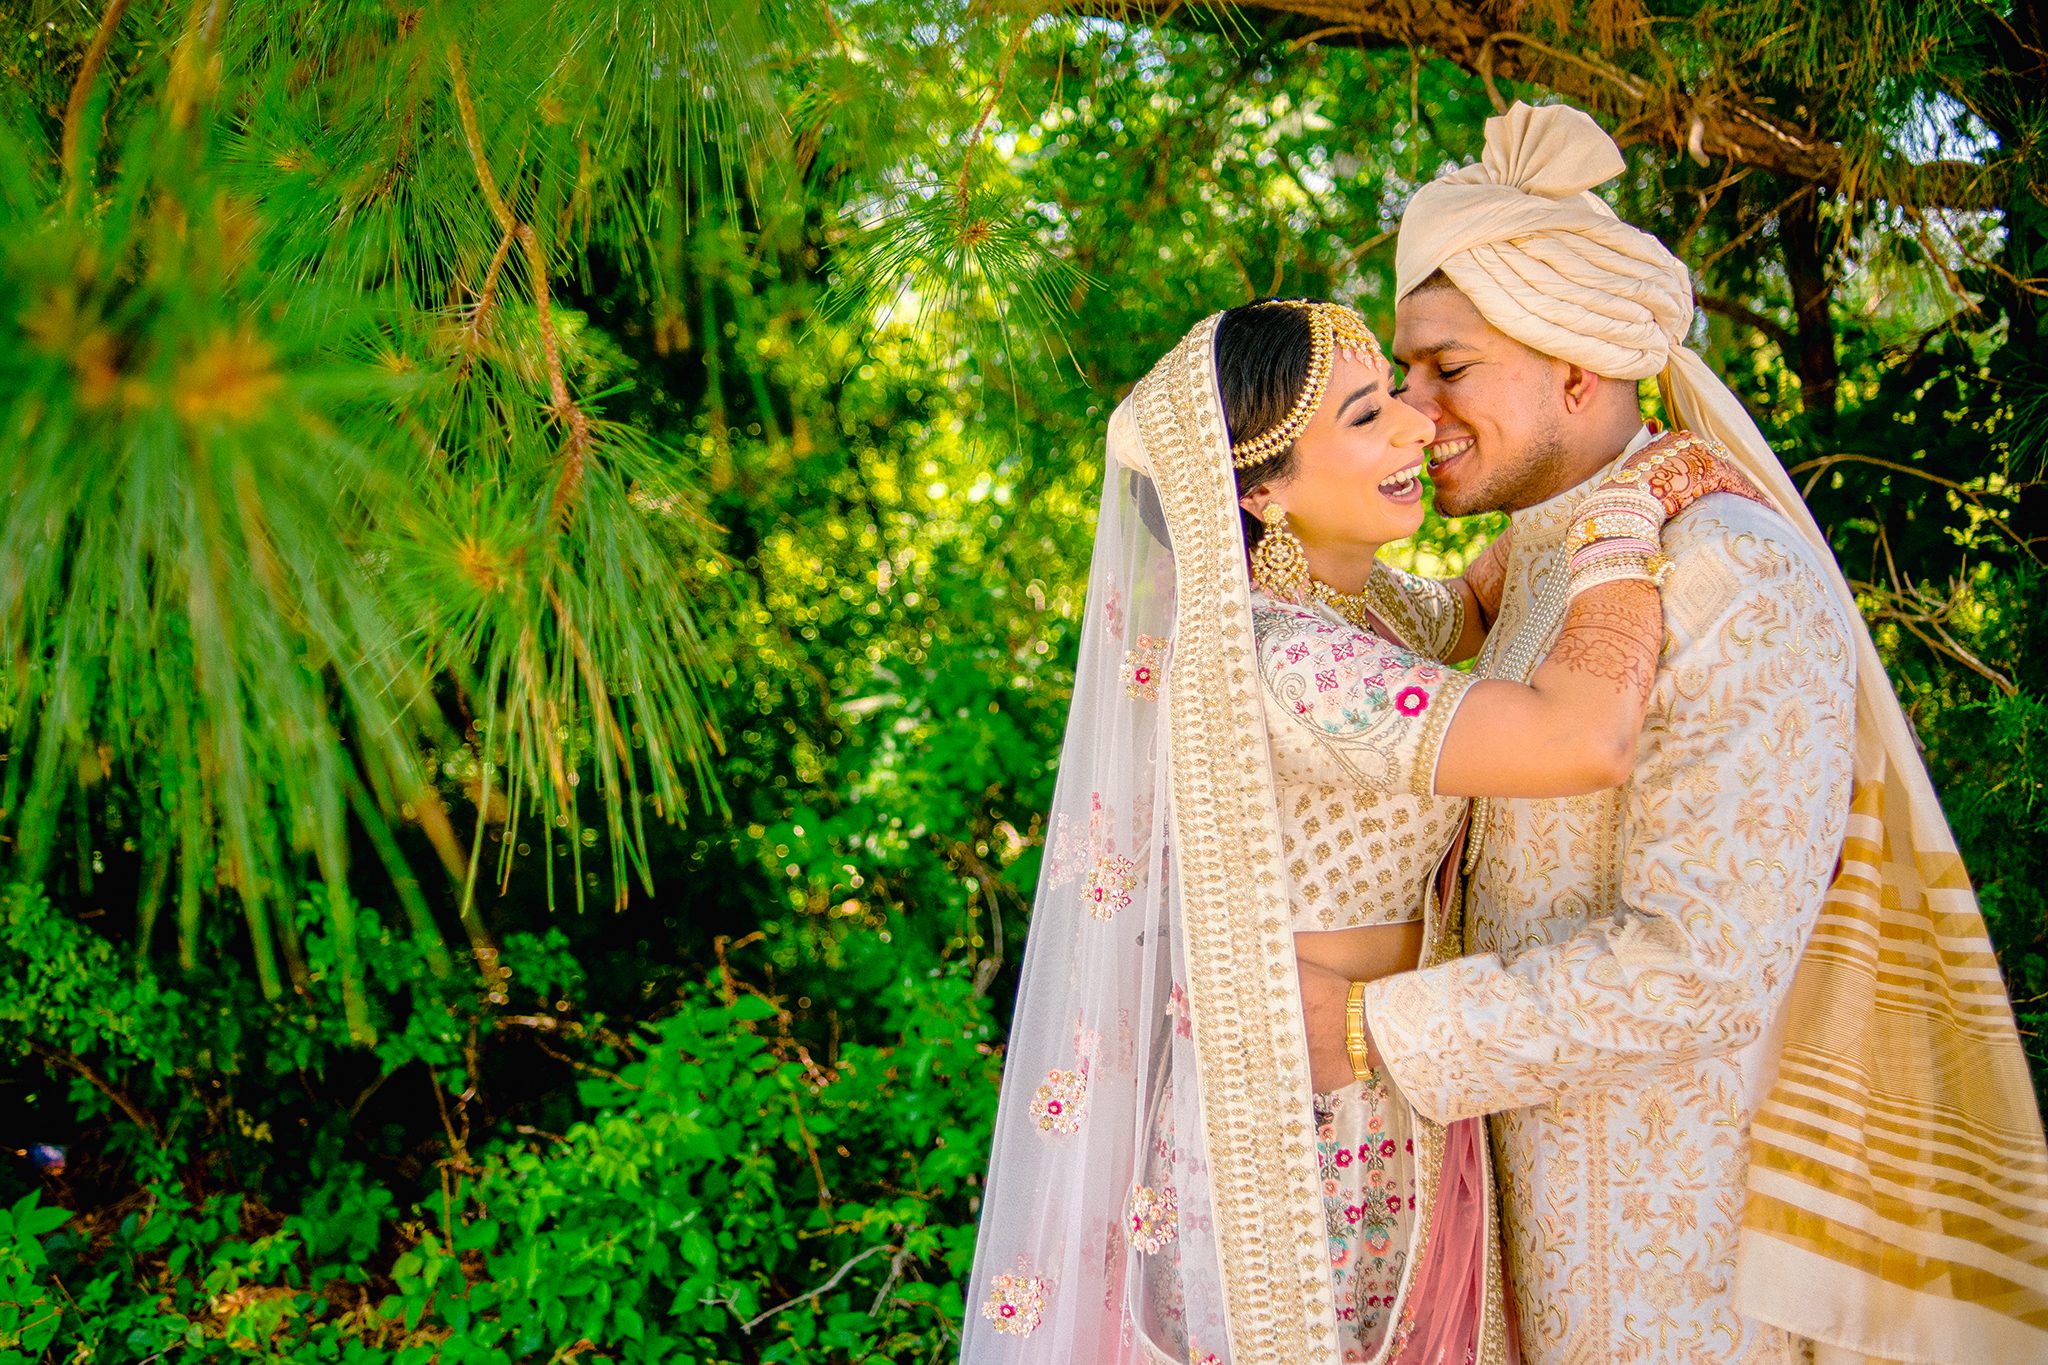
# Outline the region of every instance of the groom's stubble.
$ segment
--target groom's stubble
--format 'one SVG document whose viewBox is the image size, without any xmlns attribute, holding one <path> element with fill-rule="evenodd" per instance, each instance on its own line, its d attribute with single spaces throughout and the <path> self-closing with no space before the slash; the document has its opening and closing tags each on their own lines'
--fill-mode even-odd
<svg viewBox="0 0 2048 1365">
<path fill-rule="evenodd" d="M 1639 419 L 1616 421 L 1569 420 L 1563 393 L 1564 362 L 1531 349 L 1492 328 L 1460 290 L 1438 275 L 1404 297 L 1398 306 L 1394 356 L 1407 367 L 1404 396 L 1438 424 L 1437 443 L 1473 439 L 1473 452 L 1433 471 L 1437 512 L 1452 517 L 1533 507 L 1581 483 L 1619 454 Z"/>
</svg>

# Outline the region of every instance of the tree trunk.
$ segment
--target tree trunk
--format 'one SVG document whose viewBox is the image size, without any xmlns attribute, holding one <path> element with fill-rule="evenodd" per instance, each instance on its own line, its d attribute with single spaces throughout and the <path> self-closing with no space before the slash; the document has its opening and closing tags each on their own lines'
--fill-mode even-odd
<svg viewBox="0 0 2048 1365">
<path fill-rule="evenodd" d="M 1839 378 L 1839 366 L 1830 309 L 1832 285 L 1827 269 L 1830 256 L 1827 227 L 1820 215 L 1816 192 L 1799 196 L 1779 214 L 1779 235 L 1794 305 L 1795 352 L 1787 356 L 1801 382 L 1804 408 L 1812 432 L 1824 445 L 1831 442 L 1835 432 Z"/>
</svg>

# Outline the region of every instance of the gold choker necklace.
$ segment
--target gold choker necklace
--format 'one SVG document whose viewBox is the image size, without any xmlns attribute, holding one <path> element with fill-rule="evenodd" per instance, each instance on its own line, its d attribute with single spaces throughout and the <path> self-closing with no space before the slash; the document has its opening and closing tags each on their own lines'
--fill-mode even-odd
<svg viewBox="0 0 2048 1365">
<path fill-rule="evenodd" d="M 1345 593 L 1331 587 L 1318 579 L 1309 578 L 1309 595 L 1317 602 L 1328 607 L 1348 623 L 1361 630 L 1374 631 L 1379 629 L 1376 619 L 1371 613 L 1369 602 L 1370 590 L 1354 594 Z"/>
</svg>

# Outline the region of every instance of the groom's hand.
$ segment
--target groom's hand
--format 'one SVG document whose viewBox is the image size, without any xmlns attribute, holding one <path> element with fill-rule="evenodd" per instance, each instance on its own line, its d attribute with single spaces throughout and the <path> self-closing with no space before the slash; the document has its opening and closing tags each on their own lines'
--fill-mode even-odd
<svg viewBox="0 0 2048 1365">
<path fill-rule="evenodd" d="M 1354 1077 L 1346 1045 L 1346 1010 L 1350 981 L 1342 973 L 1299 959 L 1297 963 L 1304 1014 L 1312 1089 L 1320 1093 L 1333 1092 L 1352 1084 Z"/>
</svg>

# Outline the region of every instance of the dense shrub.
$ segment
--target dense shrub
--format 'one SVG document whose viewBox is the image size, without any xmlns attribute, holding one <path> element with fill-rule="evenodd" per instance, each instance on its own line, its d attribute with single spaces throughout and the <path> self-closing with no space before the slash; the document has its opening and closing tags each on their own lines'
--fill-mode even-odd
<svg viewBox="0 0 2048 1365">
<path fill-rule="evenodd" d="M 347 1154 L 346 1115 L 306 1113 L 280 1079 L 337 1065 L 347 1039 L 325 1038 L 314 1016 L 282 1011 L 236 1056 L 179 1021 L 230 1004 L 248 1018 L 261 1008 L 210 988 L 178 993 L 132 973 L 102 944 L 32 896 L 7 903 L 8 955 L 0 1013 L 73 1074 L 69 1101 L 120 1152 L 75 1152 L 68 1180 L 92 1182 L 118 1157 L 133 1165 L 133 1192 L 75 1218 L 28 1190 L 0 1224 L 0 1361 L 190 1359 L 399 1362 L 909 1360 L 942 1356 L 962 1312 L 959 1286 L 972 1251 L 971 1211 L 993 1112 L 996 1060 L 989 1009 L 959 973 L 902 974 L 875 995 L 870 1032 L 892 1042 L 845 1045 L 824 1065 L 788 1032 L 790 1017 L 760 995 L 722 981 L 694 985 L 622 1036 L 551 1010 L 540 1017 L 577 1077 L 541 1122 L 506 1121 L 465 1134 L 463 1106 L 450 1112 L 443 1155 L 400 1182 Z M 445 999 L 436 1007 L 413 995 L 435 1028 L 390 1029 L 384 1071 L 429 1070 L 457 1104 L 471 1054 L 515 1027 Z M 507 943 L 513 968 L 561 949 L 553 942 Z M 133 1109 L 136 1121 L 98 1129 L 115 1109 Z"/>
</svg>

